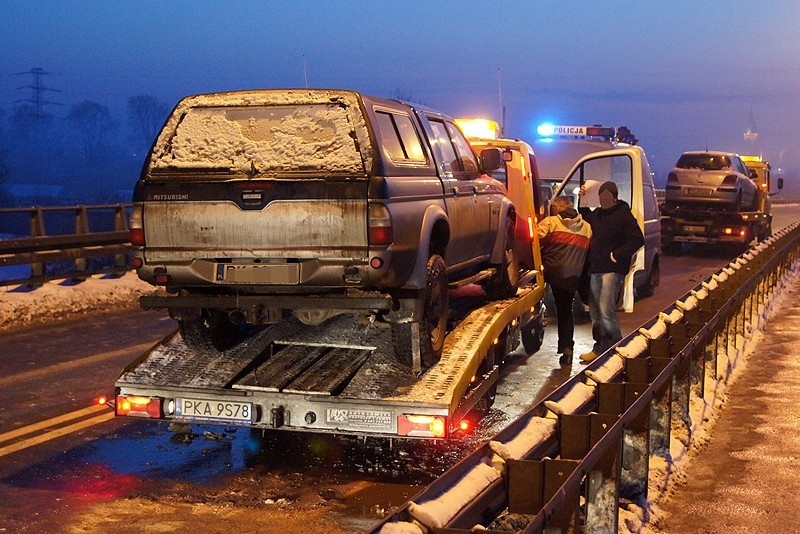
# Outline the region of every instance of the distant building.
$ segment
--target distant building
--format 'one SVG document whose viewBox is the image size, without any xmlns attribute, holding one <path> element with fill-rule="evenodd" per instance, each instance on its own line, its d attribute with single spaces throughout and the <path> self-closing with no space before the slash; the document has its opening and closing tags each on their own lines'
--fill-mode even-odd
<svg viewBox="0 0 800 534">
<path fill-rule="evenodd" d="M 758 137 L 757 129 L 755 123 L 752 108 L 751 108 L 749 116 L 746 130 L 743 135 L 747 146 L 748 150 L 752 152 L 750 149 L 754 148 Z"/>
</svg>

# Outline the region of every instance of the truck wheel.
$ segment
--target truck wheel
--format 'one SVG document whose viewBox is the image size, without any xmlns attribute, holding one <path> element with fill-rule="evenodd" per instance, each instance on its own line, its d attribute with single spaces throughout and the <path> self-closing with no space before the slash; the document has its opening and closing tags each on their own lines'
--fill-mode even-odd
<svg viewBox="0 0 800 534">
<path fill-rule="evenodd" d="M 497 266 L 497 273 L 487 280 L 483 285 L 485 291 L 488 297 L 492 300 L 500 300 L 510 298 L 516 295 L 520 278 L 519 273 L 519 260 L 515 248 L 516 243 L 514 226 L 512 220 L 507 220 L 504 238 L 504 247 L 503 262 Z"/>
<path fill-rule="evenodd" d="M 541 314 L 521 326 L 521 335 L 523 346 L 527 354 L 530 355 L 538 351 L 541 347 L 543 343 L 545 330 L 542 316 Z"/>
<path fill-rule="evenodd" d="M 426 271 L 426 287 L 424 301 L 423 317 L 419 324 L 418 337 L 421 364 L 424 369 L 430 368 L 440 360 L 446 332 L 449 309 L 448 288 L 446 265 L 443 258 L 436 254 L 432 254 L 428 261 Z M 413 363 L 412 342 L 414 334 L 411 323 L 392 323 L 391 328 L 395 357 L 398 363 L 411 367 Z"/>
<path fill-rule="evenodd" d="M 499 339 L 498 344 L 492 344 L 489 349 L 485 358 L 481 363 L 477 373 L 479 376 L 484 377 L 490 373 L 494 368 L 502 362 L 507 345 L 507 334 L 505 329 Z M 486 415 L 489 411 L 495 401 L 497 389 L 497 382 L 495 382 L 477 402 L 475 407 L 481 414 Z"/>
<path fill-rule="evenodd" d="M 241 326 L 229 320 L 228 315 L 224 312 L 216 310 L 204 310 L 203 315 L 198 319 L 187 319 L 178 321 L 179 328 L 182 338 L 188 347 L 199 352 L 224 351 L 234 346 L 238 338 Z"/>
</svg>

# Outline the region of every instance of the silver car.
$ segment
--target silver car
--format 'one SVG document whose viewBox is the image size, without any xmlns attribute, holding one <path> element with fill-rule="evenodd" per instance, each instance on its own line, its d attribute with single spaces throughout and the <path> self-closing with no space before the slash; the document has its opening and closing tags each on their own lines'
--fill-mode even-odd
<svg viewBox="0 0 800 534">
<path fill-rule="evenodd" d="M 735 210 L 750 209 L 755 201 L 757 188 L 752 178 L 752 174 L 737 154 L 725 152 L 694 151 L 683 153 L 668 176 L 665 201 L 668 205 L 695 204 L 706 204 L 710 206 L 728 206 Z"/>
</svg>

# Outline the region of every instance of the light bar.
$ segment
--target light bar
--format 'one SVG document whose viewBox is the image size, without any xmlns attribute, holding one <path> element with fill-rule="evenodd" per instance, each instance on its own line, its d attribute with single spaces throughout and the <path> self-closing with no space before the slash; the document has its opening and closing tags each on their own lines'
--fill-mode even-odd
<svg viewBox="0 0 800 534">
<path fill-rule="evenodd" d="M 745 162 L 762 162 L 762 160 L 761 156 L 757 155 L 742 155 L 741 154 L 740 159 Z"/>
<path fill-rule="evenodd" d="M 542 124 L 537 127 L 537 132 L 541 137 L 564 136 L 571 136 L 580 137 L 584 136 L 597 137 L 605 137 L 610 138 L 616 136 L 616 129 L 612 127 L 592 126 L 553 125 L 551 124 Z"/>
<path fill-rule="evenodd" d="M 500 129 L 498 123 L 495 121 L 484 119 L 456 119 L 455 121 L 466 137 L 472 138 L 491 139 L 498 139 Z"/>
</svg>

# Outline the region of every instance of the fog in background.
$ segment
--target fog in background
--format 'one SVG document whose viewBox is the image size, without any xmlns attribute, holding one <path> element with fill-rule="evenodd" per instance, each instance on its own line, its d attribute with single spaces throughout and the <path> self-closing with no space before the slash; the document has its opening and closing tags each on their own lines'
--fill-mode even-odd
<svg viewBox="0 0 800 534">
<path fill-rule="evenodd" d="M 505 135 L 532 141 L 539 123 L 627 125 L 649 154 L 657 183 L 663 185 L 667 173 L 682 151 L 707 149 L 763 154 L 786 179 L 788 194 L 800 195 L 800 156 L 797 130 L 800 123 L 800 4 L 787 0 L 771 2 L 548 2 L 308 2 L 138 1 L 132 2 L 8 0 L 0 3 L 0 15 L 4 28 L 0 42 L 0 204 L 127 201 L 150 142 L 169 111 L 182 96 L 205 92 L 259 88 L 314 87 L 354 89 L 378 96 L 411 99 L 460 117 L 485 117 L 500 121 L 505 107 Z M 752 126 L 759 135 L 754 143 L 745 141 L 743 133 Z"/>
</svg>

